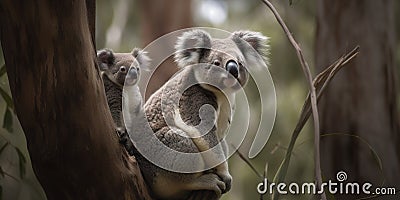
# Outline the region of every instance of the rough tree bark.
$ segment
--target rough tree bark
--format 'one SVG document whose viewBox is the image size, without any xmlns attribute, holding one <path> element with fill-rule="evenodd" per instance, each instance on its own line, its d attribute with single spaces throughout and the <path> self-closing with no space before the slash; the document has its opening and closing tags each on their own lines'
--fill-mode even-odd
<svg viewBox="0 0 400 200">
<path fill-rule="evenodd" d="M 326 179 L 336 180 L 335 174 L 343 169 L 348 175 L 348 181 L 355 180 L 361 182 L 366 181 L 371 182 L 378 187 L 385 179 L 385 185 L 400 186 L 400 159 L 399 122 L 396 95 L 396 78 L 394 58 L 395 48 L 394 30 L 393 1 L 389 0 L 376 1 L 372 0 L 337 0 L 335 1 L 318 1 L 316 52 L 316 64 L 322 69 L 326 63 L 330 63 L 341 54 L 358 44 L 360 45 L 360 54 L 355 60 L 351 62 L 349 67 L 338 74 L 334 81 L 330 85 L 320 104 L 321 112 L 321 133 L 347 133 L 356 135 L 367 141 L 376 152 L 382 162 L 382 173 L 376 160 L 367 145 L 359 139 L 342 135 L 322 138 L 322 168 L 323 174 Z"/>
<path fill-rule="evenodd" d="M 135 160 L 128 157 L 126 153 L 118 143 L 111 116 L 106 103 L 104 91 L 97 69 L 95 61 L 95 50 L 93 41 L 95 13 L 87 13 L 87 9 L 93 11 L 94 1 L 52 1 L 48 0 L 28 1 L 2 0 L 0 4 L 0 35 L 12 94 L 18 118 L 25 133 L 34 171 L 37 176 L 49 199 L 150 199 Z M 92 36 L 89 29 L 91 23 Z"/>
</svg>

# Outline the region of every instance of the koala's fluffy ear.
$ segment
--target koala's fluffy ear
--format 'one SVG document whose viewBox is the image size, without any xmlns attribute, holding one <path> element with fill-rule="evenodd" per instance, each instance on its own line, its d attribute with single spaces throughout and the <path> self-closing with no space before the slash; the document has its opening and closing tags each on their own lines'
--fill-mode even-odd
<svg viewBox="0 0 400 200">
<path fill-rule="evenodd" d="M 109 69 L 109 66 L 113 65 L 114 61 L 115 61 L 115 57 L 113 51 L 110 49 L 101 49 L 103 50 L 99 50 L 97 54 L 97 59 L 99 67 L 101 71 L 105 71 Z"/>
<path fill-rule="evenodd" d="M 149 70 L 149 67 L 151 59 L 148 57 L 147 52 L 142 50 L 138 48 L 134 48 L 131 53 L 136 59 L 139 64 L 139 67 L 144 70 Z"/>
<path fill-rule="evenodd" d="M 174 57 L 175 61 L 179 67 L 183 67 L 192 64 L 198 63 L 200 58 L 204 55 L 210 50 L 211 46 L 211 36 L 207 32 L 200 30 L 193 30 L 184 33 L 179 37 L 175 46 L 176 51 Z"/>
<path fill-rule="evenodd" d="M 254 51 L 249 50 L 249 45 L 265 60 L 263 61 L 267 61 L 267 58 L 269 47 L 267 43 L 269 38 L 265 36 L 258 32 L 246 31 L 237 31 L 232 34 L 232 39 L 237 45 L 247 59 L 257 59 L 258 55 L 253 55 Z M 248 43 L 246 45 L 244 41 Z"/>
</svg>

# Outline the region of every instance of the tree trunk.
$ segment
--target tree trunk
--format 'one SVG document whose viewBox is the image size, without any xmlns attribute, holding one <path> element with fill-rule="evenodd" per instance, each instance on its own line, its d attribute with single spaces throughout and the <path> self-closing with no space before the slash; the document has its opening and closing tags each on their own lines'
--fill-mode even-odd
<svg viewBox="0 0 400 200">
<path fill-rule="evenodd" d="M 129 157 L 119 144 L 117 138 L 111 116 L 107 106 L 103 86 L 96 66 L 94 45 L 93 41 L 95 13 L 86 13 L 94 10 L 94 1 L 52 1 L 48 0 L 26 1 L 2 0 L 0 4 L 0 12 L 1 40 L 12 94 L 18 118 L 25 133 L 34 171 L 38 178 L 49 199 L 150 199 L 135 160 Z"/>
<path fill-rule="evenodd" d="M 166 1 L 150 0 L 139 0 L 138 4 L 141 10 L 140 15 L 142 20 L 141 27 L 143 46 L 147 45 L 161 36 L 170 32 L 185 28 L 192 27 L 191 2 L 190 0 L 170 0 Z M 155 72 L 150 81 L 145 95 L 146 99 L 161 86 L 178 70 L 172 58 L 167 58 L 159 67 Z"/>
<path fill-rule="evenodd" d="M 380 186 L 383 180 L 385 185 L 400 186 L 400 158 L 399 123 L 396 94 L 395 51 L 393 4 L 393 0 L 383 0 L 379 1 L 369 0 L 337 0 L 335 1 L 318 1 L 316 52 L 316 64 L 320 71 L 339 56 L 356 45 L 360 45 L 360 53 L 355 60 L 350 63 L 348 67 L 340 72 L 330 85 L 320 104 L 321 115 L 321 133 L 345 133 L 359 136 L 361 139 L 344 135 L 322 137 L 322 171 L 326 180 L 336 180 L 336 173 L 343 170 L 348 174 L 348 181 L 371 182 L 375 186 Z M 367 144 L 363 140 L 370 144 L 373 150 L 382 162 L 382 169 L 380 169 L 378 161 Z"/>
</svg>

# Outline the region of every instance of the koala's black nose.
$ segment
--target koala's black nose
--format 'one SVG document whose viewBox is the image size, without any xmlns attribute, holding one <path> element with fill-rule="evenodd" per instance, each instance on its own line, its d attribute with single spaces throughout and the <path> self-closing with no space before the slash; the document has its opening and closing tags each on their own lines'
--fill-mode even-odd
<svg viewBox="0 0 400 200">
<path fill-rule="evenodd" d="M 139 75 L 137 69 L 134 67 L 130 67 L 130 68 L 126 76 L 125 83 L 127 85 L 132 85 L 136 84 L 137 80 L 138 82 L 138 77 Z"/>
<path fill-rule="evenodd" d="M 228 61 L 226 65 L 226 69 L 230 74 L 236 78 L 238 78 L 238 75 L 239 71 L 238 64 L 233 60 L 229 60 L 231 61 Z"/>
</svg>

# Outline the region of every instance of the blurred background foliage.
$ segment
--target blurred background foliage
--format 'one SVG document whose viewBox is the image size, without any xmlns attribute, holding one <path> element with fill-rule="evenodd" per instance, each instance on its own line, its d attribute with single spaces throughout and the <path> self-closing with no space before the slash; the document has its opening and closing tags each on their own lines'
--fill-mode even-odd
<svg viewBox="0 0 400 200">
<path fill-rule="evenodd" d="M 25 137 L 22 129 L 15 114 L 12 101 L 7 77 L 5 73 L 5 67 L 2 49 L 0 48 L 1 57 L 0 58 L 0 91 L 1 95 L 0 100 L 0 105 L 1 121 L 2 125 L 0 131 L 0 199 L 46 199 L 45 195 L 34 174 L 28 152 Z"/>
<path fill-rule="evenodd" d="M 260 32 L 270 37 L 270 64 L 269 69 L 275 84 L 277 97 L 277 114 L 274 128 L 269 141 L 267 145 L 259 155 L 251 161 L 261 174 L 268 162 L 268 179 L 272 180 L 284 156 L 294 127 L 298 119 L 301 107 L 307 94 L 307 86 L 294 50 L 290 45 L 283 32 L 270 11 L 259 0 L 178 0 L 168 1 L 168 6 L 160 6 L 161 1 L 150 0 L 146 1 L 138 0 L 120 0 L 114 1 L 98 0 L 96 18 L 96 49 L 111 48 L 117 52 L 129 52 L 134 47 L 144 48 L 151 40 L 145 30 L 150 21 L 154 24 L 150 28 L 158 30 L 153 39 L 167 32 L 190 26 L 211 27 L 232 31 L 246 29 Z M 12 105 L 4 97 L 0 99 L 0 113 L 4 122 L 0 132 L 0 192 L 3 199 L 45 199 L 45 196 L 33 173 L 23 132 L 13 111 Z M 288 1 L 272 1 L 300 44 L 307 60 L 312 68 L 313 74 L 317 73 L 314 69 L 314 46 L 316 23 L 316 0 L 294 0 L 291 6 Z M 297 141 L 287 175 L 287 181 L 303 182 L 313 182 L 313 134 L 308 123 Z M 230 171 L 233 176 L 233 188 L 223 199 L 239 200 L 260 198 L 255 187 L 261 180 L 249 167 L 246 163 L 235 154 L 229 159 Z M 175 23 L 173 9 L 182 5 L 183 1 L 187 2 L 182 9 L 188 11 L 186 24 L 182 25 Z M 3 74 L 0 78 L 1 91 L 10 95 L 7 76 Z M 260 104 L 258 99 L 250 99 L 251 107 L 256 118 L 259 116 Z M 248 137 L 239 149 L 246 156 L 252 139 Z M 399 40 L 400 36 L 397 34 L 397 49 L 396 54 L 397 72 L 400 61 Z M 247 88 L 250 94 L 255 92 L 255 85 L 250 83 Z M 252 123 L 249 134 L 256 132 L 257 124 Z M 396 19 L 399 19 L 399 2 L 396 0 Z M 303 199 L 308 199 L 308 196 L 292 197 L 287 196 L 284 198 Z M 4 66 L 4 60 L 1 51 L 0 66 Z M 170 17 L 164 19 L 164 13 L 172 12 Z M 170 75 L 164 74 L 160 79 L 166 80 Z M 397 32 L 400 33 L 400 27 L 396 26 Z M 153 6 L 147 9 L 145 5 Z M 256 98 L 258 95 L 249 95 Z"/>
</svg>

